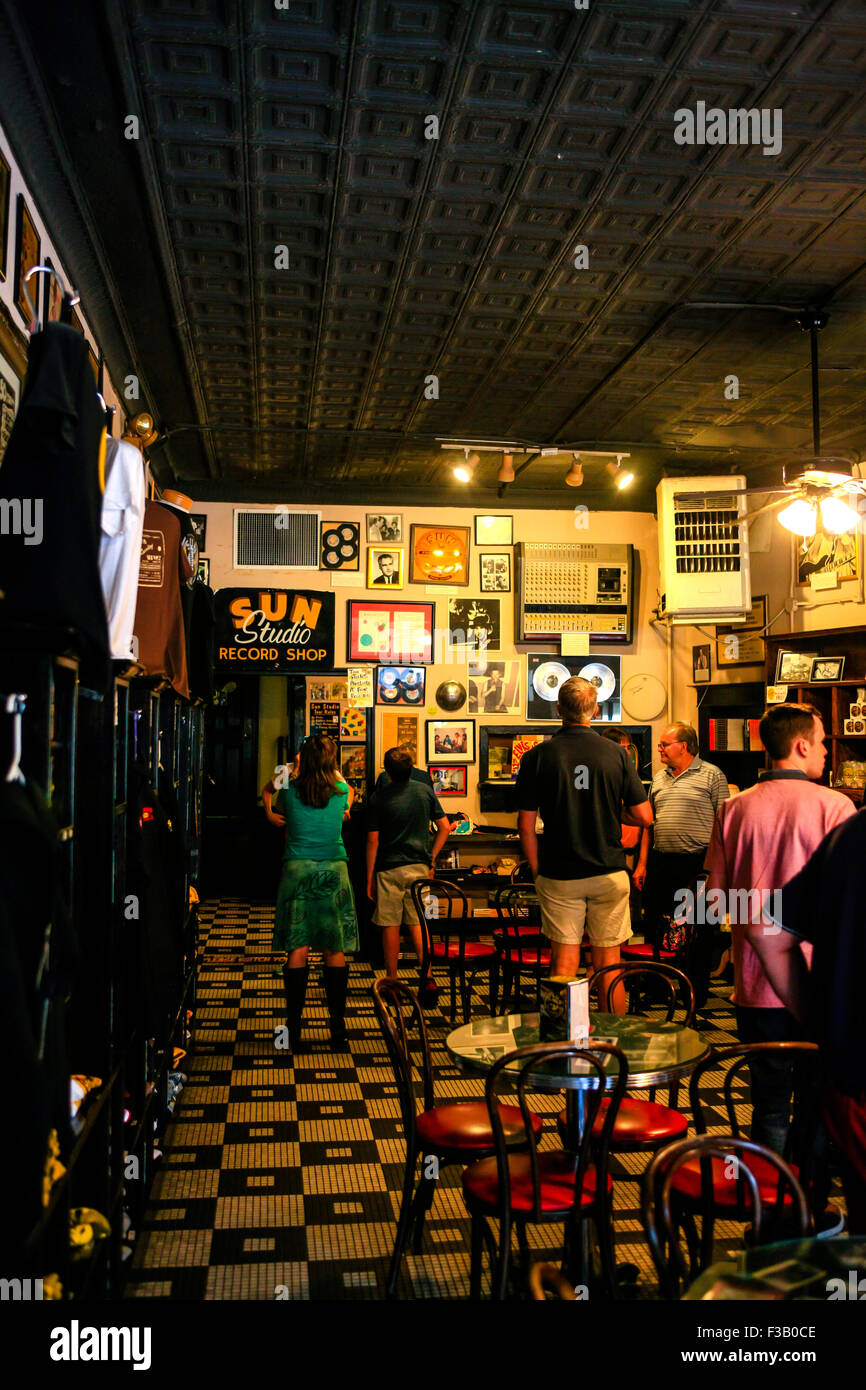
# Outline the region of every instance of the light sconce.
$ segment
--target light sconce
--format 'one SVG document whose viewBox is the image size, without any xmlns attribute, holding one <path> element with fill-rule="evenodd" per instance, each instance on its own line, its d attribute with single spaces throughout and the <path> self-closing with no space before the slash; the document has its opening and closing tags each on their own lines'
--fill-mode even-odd
<svg viewBox="0 0 866 1390">
<path fill-rule="evenodd" d="M 566 476 L 565 481 L 568 486 L 575 487 L 580 487 L 583 483 L 583 468 L 580 459 L 580 454 L 576 452 L 573 455 L 573 462 Z"/>
<path fill-rule="evenodd" d="M 622 459 L 627 455 L 616 454 L 616 463 L 609 463 L 605 465 L 606 472 L 608 473 L 618 490 L 621 491 L 630 486 L 634 479 L 634 473 L 628 469 L 622 470 Z"/>
<path fill-rule="evenodd" d="M 515 475 L 513 454 L 508 453 L 504 453 L 502 461 L 497 477 L 497 481 L 501 484 L 510 483 L 515 480 Z"/>
</svg>

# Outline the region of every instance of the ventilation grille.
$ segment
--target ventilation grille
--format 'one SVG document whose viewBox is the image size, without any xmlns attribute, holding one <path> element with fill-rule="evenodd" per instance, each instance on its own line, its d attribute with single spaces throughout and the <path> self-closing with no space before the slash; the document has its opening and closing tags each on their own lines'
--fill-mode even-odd
<svg viewBox="0 0 866 1390">
<path fill-rule="evenodd" d="M 719 494 L 713 498 L 687 497 L 680 496 L 674 499 L 674 551 L 676 572 L 682 574 L 715 574 L 739 572 L 741 567 L 741 529 L 736 496 Z"/>
<path fill-rule="evenodd" d="M 235 525 L 234 544 L 234 568 L 270 568 L 319 569 L 320 513 L 292 513 L 285 511 L 250 511 L 236 510 L 234 514 Z"/>
</svg>

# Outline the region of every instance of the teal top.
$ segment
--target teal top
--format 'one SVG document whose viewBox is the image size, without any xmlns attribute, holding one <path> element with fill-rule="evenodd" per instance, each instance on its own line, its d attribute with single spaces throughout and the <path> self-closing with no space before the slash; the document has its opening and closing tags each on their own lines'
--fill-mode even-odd
<svg viewBox="0 0 866 1390">
<path fill-rule="evenodd" d="M 274 809 L 285 817 L 287 834 L 283 860 L 303 859 L 318 861 L 347 860 L 347 855 L 341 834 L 344 813 L 348 806 L 348 785 L 338 779 L 336 792 L 325 807 L 317 808 L 305 805 L 301 800 L 293 782 L 280 789 L 272 803 Z"/>
</svg>

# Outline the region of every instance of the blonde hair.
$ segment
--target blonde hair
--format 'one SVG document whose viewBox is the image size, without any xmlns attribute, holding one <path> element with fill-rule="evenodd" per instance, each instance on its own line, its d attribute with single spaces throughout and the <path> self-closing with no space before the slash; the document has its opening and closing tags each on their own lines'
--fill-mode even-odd
<svg viewBox="0 0 866 1390">
<path fill-rule="evenodd" d="M 579 676 L 572 676 L 559 687 L 558 697 L 561 714 L 565 723 L 588 723 L 595 712 L 598 703 L 596 687 L 590 682 Z"/>
</svg>

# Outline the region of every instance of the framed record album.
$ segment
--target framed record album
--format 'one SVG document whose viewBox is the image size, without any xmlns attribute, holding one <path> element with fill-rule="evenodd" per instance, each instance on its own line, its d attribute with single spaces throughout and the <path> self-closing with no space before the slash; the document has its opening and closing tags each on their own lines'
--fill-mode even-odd
<svg viewBox="0 0 866 1390">
<path fill-rule="evenodd" d="M 458 526 L 427 526 L 412 524 L 410 554 L 410 583 L 467 586 L 469 582 L 470 527 Z"/>
<path fill-rule="evenodd" d="M 597 688 L 598 712 L 595 722 L 619 722 L 622 716 L 621 705 L 621 656 L 604 654 L 604 657 L 531 654 L 527 658 L 527 694 L 526 711 L 528 719 L 560 721 L 557 705 L 559 688 L 569 678 L 576 675 L 588 680 Z"/>
<path fill-rule="evenodd" d="M 388 706 L 408 705 L 417 707 L 423 704 L 425 693 L 425 668 L 421 666 L 406 667 L 394 666 L 382 666 L 377 668 L 376 677 L 376 704 Z"/>
<path fill-rule="evenodd" d="M 321 522 L 321 545 L 320 568 L 324 570 L 358 571 L 360 564 L 360 524 L 353 522 Z"/>
</svg>

